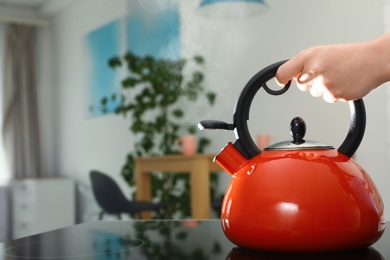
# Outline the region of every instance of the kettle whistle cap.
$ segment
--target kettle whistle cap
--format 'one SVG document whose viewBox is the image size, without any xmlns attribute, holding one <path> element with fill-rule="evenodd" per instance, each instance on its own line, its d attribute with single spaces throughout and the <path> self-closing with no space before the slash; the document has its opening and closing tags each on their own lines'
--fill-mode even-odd
<svg viewBox="0 0 390 260">
<path fill-rule="evenodd" d="M 306 124 L 304 120 L 300 117 L 294 117 L 290 124 L 290 134 L 293 140 L 291 141 L 285 141 L 274 144 L 265 148 L 264 150 L 299 150 L 316 149 L 323 150 L 334 149 L 334 147 L 329 145 L 314 141 L 307 141 L 303 139 L 305 135 L 306 131 Z"/>
</svg>

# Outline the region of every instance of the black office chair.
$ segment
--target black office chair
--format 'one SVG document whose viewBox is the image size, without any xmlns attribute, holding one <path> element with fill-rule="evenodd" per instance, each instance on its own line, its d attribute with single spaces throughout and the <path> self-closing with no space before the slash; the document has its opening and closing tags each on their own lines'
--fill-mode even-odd
<svg viewBox="0 0 390 260">
<path fill-rule="evenodd" d="M 221 214 L 221 213 L 223 198 L 223 196 L 221 196 L 213 200 L 212 201 L 211 205 L 213 210 L 215 210 L 216 213 L 219 218 Z"/>
<path fill-rule="evenodd" d="M 99 216 L 99 220 L 103 219 L 104 212 L 105 213 L 117 215 L 118 219 L 121 219 L 121 213 L 125 213 L 138 215 L 140 213 L 144 211 L 153 211 L 157 213 L 160 218 L 163 218 L 163 212 L 167 206 L 161 203 L 157 203 L 138 201 L 131 201 L 126 198 L 117 184 L 112 178 L 107 175 L 95 170 L 90 172 L 90 177 L 92 184 L 93 192 L 96 200 L 102 211 L 100 212 Z"/>
</svg>

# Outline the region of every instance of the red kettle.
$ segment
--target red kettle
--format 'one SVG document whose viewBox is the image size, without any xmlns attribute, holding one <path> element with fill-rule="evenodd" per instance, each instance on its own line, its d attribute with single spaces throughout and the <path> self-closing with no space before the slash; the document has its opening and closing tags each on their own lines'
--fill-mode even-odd
<svg viewBox="0 0 390 260">
<path fill-rule="evenodd" d="M 351 114 L 351 120 L 348 134 L 338 150 L 329 145 L 305 140 L 306 127 L 302 118 L 296 117 L 291 121 L 290 128 L 292 140 L 274 144 L 261 151 L 252 140 L 247 125 L 251 103 L 258 90 L 262 88 L 271 95 L 279 95 L 284 93 L 290 88 L 290 82 L 282 90 L 271 90 L 266 83 L 274 77 L 279 66 L 286 61 L 281 61 L 268 66 L 254 75 L 243 89 L 235 107 L 232 124 L 214 120 L 204 120 L 199 123 L 200 129 L 211 129 L 234 130 L 236 137 L 234 144 L 229 143 L 214 159 L 232 178 L 224 197 L 221 213 L 221 220 L 223 231 L 229 240 L 240 247 L 267 251 L 290 252 L 331 252 L 349 250 L 370 246 L 382 236 L 385 228 L 384 205 L 377 188 L 367 173 L 351 158 L 361 143 L 365 129 L 365 107 L 362 99 L 349 102 Z"/>
</svg>

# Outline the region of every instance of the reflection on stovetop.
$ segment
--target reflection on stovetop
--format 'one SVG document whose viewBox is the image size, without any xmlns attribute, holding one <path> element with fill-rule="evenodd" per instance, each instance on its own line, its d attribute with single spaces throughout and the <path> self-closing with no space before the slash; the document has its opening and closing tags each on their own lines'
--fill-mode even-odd
<svg viewBox="0 0 390 260">
<path fill-rule="evenodd" d="M 171 220 L 151 221 L 112 221 L 90 222 L 70 227 L 7 242 L 2 244 L 4 251 L 0 260 L 23 259 L 91 259 L 95 260 L 122 259 L 227 259 L 233 260 L 238 259 L 328 259 L 387 259 L 382 254 L 388 250 L 389 239 L 386 232 L 382 241 L 376 246 L 357 251 L 334 254 L 282 254 L 258 252 L 239 248 L 234 245 L 224 236 L 219 220 L 183 220 L 175 221 Z"/>
<path fill-rule="evenodd" d="M 214 255 L 218 257 L 221 252 L 220 246 L 217 238 L 209 247 L 207 241 L 202 239 L 202 232 L 209 231 L 203 234 L 205 237 L 212 237 L 213 229 L 213 225 L 205 230 L 196 229 L 200 226 L 207 226 L 207 223 L 201 223 L 197 221 L 189 220 L 187 221 L 143 221 L 103 222 L 94 222 L 77 225 L 73 227 L 59 230 L 12 241 L 5 244 L 4 256 L 8 259 L 188 259 L 206 259 Z"/>
</svg>

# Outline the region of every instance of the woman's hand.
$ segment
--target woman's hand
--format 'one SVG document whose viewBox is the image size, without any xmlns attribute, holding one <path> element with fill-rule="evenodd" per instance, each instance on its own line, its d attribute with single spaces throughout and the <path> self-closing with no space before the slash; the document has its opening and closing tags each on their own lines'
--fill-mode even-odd
<svg viewBox="0 0 390 260">
<path fill-rule="evenodd" d="M 312 47 L 304 50 L 290 60 L 283 64 L 278 70 L 275 77 L 279 84 L 284 85 L 290 80 L 296 80 L 298 88 L 304 91 L 309 90 L 314 97 L 323 96 L 324 100 L 328 102 L 345 101 L 360 99 L 377 87 L 390 79 L 390 33 L 373 41 L 361 43 L 330 45 Z"/>
</svg>

